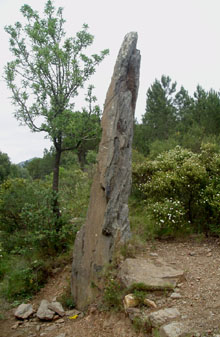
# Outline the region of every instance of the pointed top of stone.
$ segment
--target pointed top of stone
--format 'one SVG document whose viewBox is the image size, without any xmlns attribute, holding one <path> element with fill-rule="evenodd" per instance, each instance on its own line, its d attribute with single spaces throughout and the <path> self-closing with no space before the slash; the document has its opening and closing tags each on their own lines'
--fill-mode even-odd
<svg viewBox="0 0 220 337">
<path fill-rule="evenodd" d="M 131 32 L 125 35 L 123 42 L 119 51 L 117 62 L 117 64 L 119 60 L 120 62 L 122 58 L 129 61 L 130 57 L 133 53 L 136 48 L 138 37 L 138 36 L 137 32 Z"/>
<path fill-rule="evenodd" d="M 137 32 L 131 32 L 125 35 L 123 42 L 119 51 L 114 69 L 113 75 L 112 77 L 116 82 L 122 80 L 127 75 L 127 71 L 132 55 L 136 55 L 137 51 L 136 48 L 138 37 L 138 36 Z M 138 50 L 138 57 L 140 57 L 140 54 Z"/>
</svg>

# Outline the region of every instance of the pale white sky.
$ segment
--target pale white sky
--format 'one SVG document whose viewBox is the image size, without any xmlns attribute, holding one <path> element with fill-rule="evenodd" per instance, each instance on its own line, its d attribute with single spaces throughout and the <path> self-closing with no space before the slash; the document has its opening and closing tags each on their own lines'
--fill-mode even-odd
<svg viewBox="0 0 220 337">
<path fill-rule="evenodd" d="M 156 78 L 160 79 L 162 74 L 169 75 L 173 81 L 177 81 L 178 85 L 183 85 L 192 95 L 198 83 L 207 90 L 212 88 L 218 91 L 220 87 L 220 0 L 113 0 L 109 1 L 103 0 L 55 0 L 56 7 L 64 7 L 64 17 L 67 21 L 66 25 L 67 35 L 72 36 L 81 29 L 83 23 L 87 23 L 90 28 L 90 32 L 96 37 L 91 52 L 97 52 L 106 48 L 110 48 L 110 54 L 97 69 L 96 75 L 89 81 L 96 86 L 95 94 L 98 98 L 99 105 L 103 106 L 107 89 L 109 85 L 118 51 L 125 35 L 131 31 L 137 31 L 139 36 L 138 45 L 142 55 L 139 95 L 136 110 L 136 117 L 140 120 L 145 110 L 146 91 Z M 42 157 L 44 148 L 50 148 L 50 142 L 41 134 L 31 133 L 28 128 L 20 126 L 18 122 L 13 116 L 14 108 L 8 98 L 10 94 L 2 78 L 3 68 L 10 56 L 8 41 L 8 36 L 3 29 L 5 25 L 13 24 L 17 21 L 22 21 L 22 16 L 19 11 L 21 6 L 27 2 L 33 9 L 42 10 L 46 1 L 42 0 L 0 0 L 0 39 L 1 47 L 0 70 L 0 100 L 1 104 L 0 117 L 0 151 L 7 153 L 12 162 L 16 163 L 34 157 Z"/>
</svg>

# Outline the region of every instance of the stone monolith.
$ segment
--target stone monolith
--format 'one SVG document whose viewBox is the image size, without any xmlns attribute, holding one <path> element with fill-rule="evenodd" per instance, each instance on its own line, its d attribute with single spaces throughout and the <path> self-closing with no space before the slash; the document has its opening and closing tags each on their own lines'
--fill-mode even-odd
<svg viewBox="0 0 220 337">
<path fill-rule="evenodd" d="M 128 197 L 130 192 L 131 182 L 131 160 L 134 114 L 139 84 L 140 52 L 136 49 L 137 39 L 137 33 L 132 32 L 126 35 L 123 42 L 118 55 L 109 89 L 107 93 L 102 120 L 102 137 L 99 148 L 97 167 L 91 190 L 90 201 L 87 215 L 87 219 L 85 223 L 77 234 L 74 247 L 71 284 L 72 292 L 76 305 L 78 309 L 84 309 L 88 304 L 92 302 L 101 288 L 102 282 L 101 278 L 103 267 L 110 262 L 117 245 L 126 241 L 130 236 L 130 228 L 128 216 Z"/>
</svg>

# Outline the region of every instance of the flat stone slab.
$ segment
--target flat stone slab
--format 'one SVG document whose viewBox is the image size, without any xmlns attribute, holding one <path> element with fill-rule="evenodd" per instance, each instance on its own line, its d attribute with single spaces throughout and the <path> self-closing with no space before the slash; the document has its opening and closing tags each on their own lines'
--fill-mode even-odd
<svg viewBox="0 0 220 337">
<path fill-rule="evenodd" d="M 178 281 L 184 275 L 184 271 L 175 269 L 164 261 L 160 259 L 154 260 L 149 260 L 134 258 L 127 258 L 122 264 L 119 271 L 118 276 L 122 283 L 127 287 L 128 287 L 136 283 L 143 283 L 149 290 L 166 289 L 171 289 L 175 287 Z"/>
</svg>

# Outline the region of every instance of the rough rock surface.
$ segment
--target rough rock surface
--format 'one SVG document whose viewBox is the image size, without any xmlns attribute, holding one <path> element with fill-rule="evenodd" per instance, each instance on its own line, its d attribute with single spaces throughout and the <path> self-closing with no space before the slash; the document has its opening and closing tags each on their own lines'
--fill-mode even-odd
<svg viewBox="0 0 220 337">
<path fill-rule="evenodd" d="M 139 82 L 140 52 L 136 49 L 137 39 L 137 33 L 132 32 L 126 35 L 119 52 L 110 86 L 107 93 L 102 121 L 102 137 L 99 149 L 97 170 L 94 178 L 91 191 L 90 200 L 86 222 L 78 233 L 75 241 L 73 257 L 72 274 L 72 294 L 78 308 L 83 309 L 94 299 L 101 287 L 101 280 L 100 273 L 105 265 L 111 261 L 113 252 L 118 243 L 125 241 L 130 237 L 130 227 L 128 217 L 128 197 L 130 192 L 131 182 L 131 160 L 134 114 L 138 90 Z"/>
<path fill-rule="evenodd" d="M 59 315 L 59 316 L 63 317 L 65 314 L 65 312 L 63 308 L 61 303 L 57 302 L 53 302 L 48 304 L 48 309 L 52 310 L 53 311 Z"/>
<path fill-rule="evenodd" d="M 49 304 L 50 303 L 46 300 L 42 300 L 38 309 L 37 313 L 37 317 L 42 320 L 52 320 L 55 314 L 56 313 L 48 308 Z"/>
<path fill-rule="evenodd" d="M 150 261 L 150 260 L 131 258 L 127 258 L 122 264 L 119 271 L 118 276 L 124 285 L 128 287 L 135 283 L 144 283 L 148 287 L 154 289 L 161 289 L 172 288 L 176 286 L 177 282 L 183 275 L 185 271 L 175 269 L 161 259 Z"/>
<path fill-rule="evenodd" d="M 145 298 L 143 302 L 146 306 L 153 308 L 157 308 L 157 306 L 155 302 L 147 298 Z"/>
<path fill-rule="evenodd" d="M 178 309 L 174 308 L 164 308 L 166 309 L 161 309 L 157 311 L 150 313 L 147 318 L 150 322 L 153 328 L 154 327 L 159 327 L 168 322 L 179 317 L 180 315 L 180 313 Z"/>
<path fill-rule="evenodd" d="M 139 302 L 139 300 L 132 294 L 127 294 L 124 298 L 123 302 L 124 306 L 125 311 L 126 309 L 138 306 Z"/>
<path fill-rule="evenodd" d="M 182 323 L 178 322 L 172 322 L 167 325 L 161 327 L 159 331 L 160 336 L 163 337 L 180 337 L 186 335 L 186 332 Z M 192 334 L 187 334 L 190 335 L 194 335 Z"/>
<path fill-rule="evenodd" d="M 31 316 L 34 312 L 33 307 L 31 304 L 27 304 L 21 303 L 23 304 L 19 305 L 15 312 L 15 317 L 19 319 L 26 319 Z"/>
</svg>

